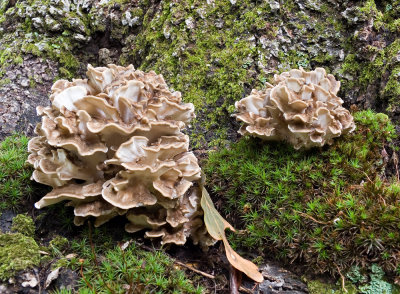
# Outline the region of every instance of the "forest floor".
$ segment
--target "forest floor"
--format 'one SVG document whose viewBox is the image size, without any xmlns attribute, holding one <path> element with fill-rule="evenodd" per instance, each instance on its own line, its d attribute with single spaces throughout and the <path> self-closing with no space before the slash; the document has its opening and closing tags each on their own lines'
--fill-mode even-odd
<svg viewBox="0 0 400 294">
<path fill-rule="evenodd" d="M 36 106 L 50 106 L 51 85 L 58 79 L 84 78 L 88 64 L 103 66 L 112 63 L 126 66 L 130 64 L 146 72 L 153 70 L 163 75 L 170 88 L 182 92 L 183 101 L 194 103 L 197 117 L 186 130 L 193 150 L 207 176 L 207 188 L 218 210 L 239 232 L 227 235 L 235 250 L 258 265 L 266 281 L 256 286 L 243 275 L 241 293 L 344 293 L 343 287 L 350 293 L 399 293 L 400 273 L 400 236 L 398 224 L 400 217 L 399 151 L 400 145 L 400 1 L 312 0 L 265 1 L 251 0 L 196 1 L 116 0 L 4 0 L 0 4 L 0 191 L 0 293 L 229 293 L 232 271 L 220 242 L 205 252 L 193 245 L 163 247 L 144 238 L 143 233 L 125 234 L 123 219 L 118 217 L 97 229 L 88 223 L 80 227 L 73 226 L 73 209 L 61 204 L 38 210 L 33 205 L 49 190 L 29 180 L 33 169 L 26 165 L 28 139 L 34 135 L 34 128 L 40 119 L 36 114 Z M 322 66 L 342 83 L 339 95 L 358 120 L 355 134 L 338 139 L 334 145 L 299 153 L 285 144 L 262 145 L 258 140 L 242 138 L 237 132 L 241 125 L 232 118 L 235 102 L 250 94 L 252 89 L 263 89 L 275 74 L 299 67 L 309 70 Z M 341 220 L 336 227 L 331 224 L 339 216 Z"/>
</svg>

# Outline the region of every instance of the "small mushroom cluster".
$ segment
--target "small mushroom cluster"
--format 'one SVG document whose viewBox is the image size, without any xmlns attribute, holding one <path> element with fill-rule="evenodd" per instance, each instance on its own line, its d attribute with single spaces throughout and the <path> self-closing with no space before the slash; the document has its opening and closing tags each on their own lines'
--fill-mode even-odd
<svg viewBox="0 0 400 294">
<path fill-rule="evenodd" d="M 352 132 L 355 128 L 353 118 L 347 109 L 342 107 L 343 100 L 337 96 L 340 86 L 340 81 L 336 81 L 333 75 L 329 74 L 322 68 L 317 68 L 313 71 L 307 72 L 301 68 L 290 70 L 274 77 L 274 85 L 268 84 L 268 88 L 262 91 L 252 90 L 250 95 L 235 103 L 237 111 L 235 115 L 237 120 L 245 122 L 238 132 L 243 135 L 248 134 L 262 139 L 275 141 L 282 140 L 290 142 L 296 149 L 303 148 L 307 149 L 316 146 L 321 146 L 332 143 L 332 139 L 346 133 Z"/>
<path fill-rule="evenodd" d="M 99 226 L 117 215 L 126 215 L 128 222 L 124 228 L 129 232 L 135 232 L 146 228 L 146 237 L 162 237 L 162 243 L 172 243 L 183 245 L 190 236 L 194 243 L 207 247 L 216 241 L 209 235 L 203 221 L 203 212 L 200 205 L 201 193 L 199 186 L 201 170 L 193 153 L 188 151 L 189 145 L 189 137 L 180 132 L 194 116 L 194 108 L 192 104 L 182 103 L 180 92 L 170 92 L 162 76 L 151 72 L 147 73 L 137 70 L 131 65 L 127 67 L 112 65 L 95 68 L 89 65 L 87 73 L 88 79 L 79 79 L 71 81 L 59 80 L 52 86 L 51 107 L 38 107 L 36 112 L 43 117 L 35 130 L 37 136 L 30 140 L 28 147 L 30 154 L 27 161 L 35 167 L 32 178 L 36 181 L 50 186 L 54 189 L 34 205 L 40 208 L 68 199 L 67 205 L 74 206 L 75 224 L 80 225 L 90 216 L 95 217 L 95 225 Z"/>
</svg>

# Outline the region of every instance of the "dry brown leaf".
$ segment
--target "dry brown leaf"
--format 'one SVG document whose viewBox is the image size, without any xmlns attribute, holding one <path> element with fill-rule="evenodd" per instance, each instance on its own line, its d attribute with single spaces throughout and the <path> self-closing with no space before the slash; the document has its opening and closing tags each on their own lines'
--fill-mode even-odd
<svg viewBox="0 0 400 294">
<path fill-rule="evenodd" d="M 218 240 L 222 240 L 224 244 L 227 258 L 230 263 L 234 267 L 238 270 L 244 273 L 250 278 L 259 283 L 263 282 L 263 275 L 258 271 L 258 267 L 250 261 L 243 258 L 234 251 L 229 244 L 226 237 L 225 233 L 225 229 L 229 228 L 230 230 L 235 231 L 233 227 L 219 214 L 214 205 L 208 193 L 204 187 L 202 187 L 202 192 L 201 205 L 203 209 L 204 213 L 204 221 L 206 225 L 208 231 L 210 235 L 214 238 Z"/>
</svg>

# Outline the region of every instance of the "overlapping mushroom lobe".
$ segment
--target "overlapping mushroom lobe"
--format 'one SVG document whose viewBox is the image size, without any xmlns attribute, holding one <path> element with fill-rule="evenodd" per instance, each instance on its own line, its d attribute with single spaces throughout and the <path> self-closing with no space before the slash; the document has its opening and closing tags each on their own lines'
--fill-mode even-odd
<svg viewBox="0 0 400 294">
<path fill-rule="evenodd" d="M 334 138 L 354 130 L 355 126 L 352 116 L 348 110 L 342 107 L 343 100 L 337 96 L 340 86 L 340 82 L 335 80 L 334 76 L 328 73 L 322 68 L 317 68 L 313 71 L 307 72 L 301 68 L 291 70 L 275 76 L 273 85 L 267 83 L 267 88 L 261 91 L 253 90 L 250 95 L 235 103 L 237 111 L 236 119 L 244 123 L 238 132 L 244 135 L 250 135 L 266 140 L 285 140 L 292 144 L 296 149 L 303 148 L 309 148 L 326 144 L 331 144 Z"/>
<path fill-rule="evenodd" d="M 126 215 L 128 222 L 125 229 L 130 232 L 146 229 L 148 237 L 161 237 L 163 243 L 184 244 L 189 236 L 196 243 L 207 246 L 216 242 L 208 234 L 203 222 L 200 201 L 201 194 L 198 185 L 201 171 L 196 158 L 189 150 L 189 138 L 181 131 L 194 116 L 194 106 L 189 103 L 182 103 L 181 94 L 169 90 L 162 76 L 151 72 L 147 73 L 136 70 L 132 66 L 124 67 L 113 65 L 95 68 L 89 65 L 87 73 L 88 79 L 77 79 L 72 81 L 60 80 L 53 84 L 51 97 L 52 107 L 37 107 L 37 113 L 43 118 L 34 131 L 38 136 L 30 140 L 28 148 L 30 153 L 28 161 L 35 169 L 32 179 L 50 186 L 54 189 L 35 204 L 38 209 L 68 199 L 67 205 L 74 207 L 75 224 L 80 225 L 89 217 L 94 217 L 96 227 L 119 215 Z"/>
</svg>

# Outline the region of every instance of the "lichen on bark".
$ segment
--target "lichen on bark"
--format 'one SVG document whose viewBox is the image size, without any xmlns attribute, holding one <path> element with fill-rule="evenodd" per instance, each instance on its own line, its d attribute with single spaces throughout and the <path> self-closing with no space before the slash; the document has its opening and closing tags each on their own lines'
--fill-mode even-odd
<svg viewBox="0 0 400 294">
<path fill-rule="evenodd" d="M 194 147 L 225 145 L 237 138 L 236 131 L 238 126 L 229 116 L 234 111 L 233 103 L 248 95 L 252 88 L 260 89 L 277 73 L 300 66 L 307 69 L 323 66 L 329 69 L 343 84 L 340 96 L 344 98 L 346 106 L 357 104 L 360 108 L 373 107 L 392 113 L 392 117 L 398 116 L 398 75 L 400 71 L 398 58 L 399 10 L 399 1 L 333 1 L 321 3 L 308 0 L 272 1 L 255 2 L 250 0 L 234 1 L 202 1 L 194 0 L 154 2 L 145 0 L 132 2 L 122 0 L 105 2 L 93 0 L 84 1 L 79 5 L 69 1 L 46 0 L 18 0 L 15 5 L 3 5 L 4 14 L 0 21 L 0 43 L 4 49 L 0 55 L 0 65 L 3 73 L 7 71 L 7 65 L 21 63 L 27 53 L 58 61 L 58 76 L 67 77 L 83 74 L 87 63 L 102 65 L 112 62 L 124 65 L 132 63 L 143 71 L 153 70 L 164 75 L 174 89 L 183 92 L 184 101 L 195 103 L 198 118 L 189 130 Z"/>
</svg>

